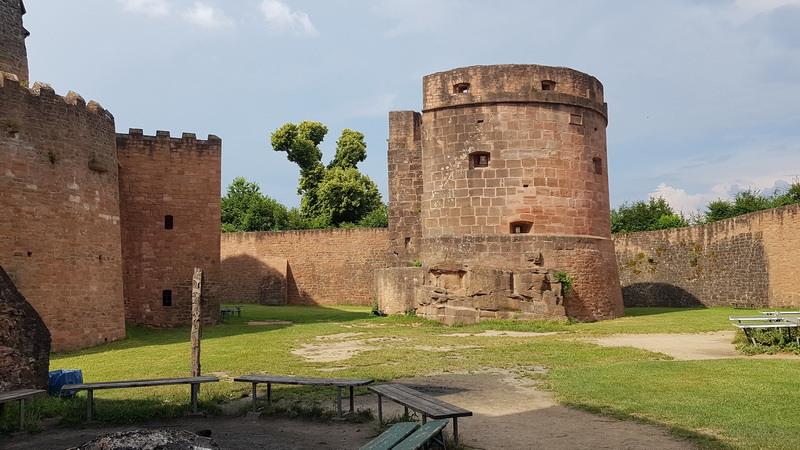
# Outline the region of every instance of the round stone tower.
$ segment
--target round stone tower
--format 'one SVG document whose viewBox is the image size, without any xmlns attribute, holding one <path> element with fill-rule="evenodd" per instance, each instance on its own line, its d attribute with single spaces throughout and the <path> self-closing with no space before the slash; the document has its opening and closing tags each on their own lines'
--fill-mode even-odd
<svg viewBox="0 0 800 450">
<path fill-rule="evenodd" d="M 424 77 L 423 142 L 423 236 L 507 234 L 551 234 L 610 238 L 609 198 L 606 171 L 606 134 L 607 116 L 601 83 L 589 75 L 567 68 L 529 65 L 470 66 Z"/>
<path fill-rule="evenodd" d="M 394 112 L 390 116 L 389 162 L 390 176 L 390 238 L 400 266 L 405 260 L 420 261 L 436 278 L 445 272 L 461 279 L 461 290 L 473 304 L 492 287 L 472 292 L 468 274 L 477 266 L 500 270 L 499 278 L 512 277 L 503 287 L 512 299 L 519 295 L 519 273 L 545 274 L 544 285 L 554 281 L 554 273 L 564 271 L 574 279 L 574 291 L 552 305 L 544 315 L 565 315 L 588 321 L 616 317 L 623 315 L 619 277 L 611 235 L 606 146 L 607 106 L 604 102 L 602 84 L 592 76 L 569 68 L 534 65 L 469 66 L 426 76 L 423 80 L 423 113 Z M 424 284 L 436 285 L 439 281 L 429 278 Z M 496 302 L 483 310 L 497 310 Z"/>
<path fill-rule="evenodd" d="M 27 83 L 29 79 L 28 63 L 25 43 L 25 39 L 29 34 L 24 28 L 22 24 L 22 17 L 26 12 L 22 0 L 0 0 L 0 71 L 11 73 L 16 75 L 20 82 Z"/>
</svg>

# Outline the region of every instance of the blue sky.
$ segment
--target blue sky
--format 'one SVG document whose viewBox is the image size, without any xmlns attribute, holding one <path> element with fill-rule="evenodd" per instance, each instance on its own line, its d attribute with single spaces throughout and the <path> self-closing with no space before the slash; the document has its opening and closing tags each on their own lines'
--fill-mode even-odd
<svg viewBox="0 0 800 450">
<path fill-rule="evenodd" d="M 387 180 L 386 155 L 389 110 L 420 110 L 422 76 L 463 66 L 499 64 L 538 64 L 570 67 L 596 76 L 604 85 L 609 108 L 608 151 L 611 206 L 660 194 L 677 210 L 688 212 L 747 188 L 768 190 L 778 182 L 794 182 L 800 172 L 800 0 L 573 0 L 569 2 L 518 0 L 26 0 L 25 26 L 32 33 L 27 42 L 32 80 L 50 83 L 61 96 L 72 90 L 113 112 L 118 132 L 141 127 L 147 135 L 169 129 L 174 137 L 190 131 L 203 138 L 212 133 L 223 139 L 223 190 L 236 175 L 258 183 L 264 193 L 289 206 L 297 206 L 297 167 L 269 147 L 269 135 L 286 122 L 320 121 L 331 130 L 322 145 L 325 163 L 332 158 L 336 139 L 345 127 L 365 133 L 369 158 L 359 167 L 377 183 L 386 199 Z"/>
</svg>

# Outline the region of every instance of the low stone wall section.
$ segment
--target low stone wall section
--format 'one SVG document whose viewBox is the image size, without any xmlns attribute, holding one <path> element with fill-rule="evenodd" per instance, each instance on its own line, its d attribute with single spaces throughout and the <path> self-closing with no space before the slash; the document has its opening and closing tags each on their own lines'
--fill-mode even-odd
<svg viewBox="0 0 800 450">
<path fill-rule="evenodd" d="M 616 235 L 614 239 L 625 306 L 751 306 L 763 308 L 800 308 L 800 204 L 785 207 L 749 214 L 710 224 L 696 227 Z"/>
<path fill-rule="evenodd" d="M 354 228 L 353 229 L 303 230 L 268 232 L 224 233 L 221 240 L 221 264 L 222 280 L 220 288 L 221 302 L 256 303 L 268 305 L 372 305 L 374 300 L 373 270 L 385 267 L 389 245 L 387 228 Z"/>
</svg>

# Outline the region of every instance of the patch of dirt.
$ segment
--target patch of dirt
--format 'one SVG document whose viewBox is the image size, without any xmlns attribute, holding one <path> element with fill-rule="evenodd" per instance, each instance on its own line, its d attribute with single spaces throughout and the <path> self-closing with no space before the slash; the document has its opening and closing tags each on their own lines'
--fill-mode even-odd
<svg viewBox="0 0 800 450">
<path fill-rule="evenodd" d="M 666 354 L 677 360 L 699 360 L 737 358 L 747 357 L 738 352 L 732 342 L 736 331 L 718 331 L 718 332 L 687 334 L 622 334 L 599 338 L 585 339 L 585 341 L 605 346 L 625 346 L 638 348 Z M 761 355 L 749 356 L 749 358 L 776 359 L 800 359 L 800 356 L 791 354 L 781 354 L 777 355 Z"/>
<path fill-rule="evenodd" d="M 275 320 L 269 320 L 265 321 L 250 321 L 246 323 L 251 326 L 276 325 L 291 325 L 292 323 L 291 321 Z"/>
<path fill-rule="evenodd" d="M 381 344 L 396 341 L 402 341 L 402 339 L 384 338 L 371 338 L 369 339 L 347 340 L 336 342 L 328 342 L 320 344 L 302 344 L 300 348 L 292 350 L 292 353 L 305 359 L 312 362 L 329 362 L 340 361 L 348 359 L 363 351 L 374 350 L 379 349 Z M 319 336 L 317 340 L 325 340 L 330 339 L 334 336 L 341 339 L 343 335 L 359 335 L 364 333 L 343 333 L 338 335 Z"/>
<path fill-rule="evenodd" d="M 559 332 L 529 332 L 509 331 L 487 330 L 480 333 L 458 333 L 441 335 L 447 337 L 495 337 L 499 336 L 520 337 L 534 337 L 549 336 L 559 334 Z"/>
</svg>

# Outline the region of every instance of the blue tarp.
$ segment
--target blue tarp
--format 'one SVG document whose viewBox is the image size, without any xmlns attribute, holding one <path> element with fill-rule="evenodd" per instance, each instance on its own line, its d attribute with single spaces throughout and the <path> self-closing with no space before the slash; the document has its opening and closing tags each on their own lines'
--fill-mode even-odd
<svg viewBox="0 0 800 450">
<path fill-rule="evenodd" d="M 81 370 L 69 369 L 60 369 L 49 372 L 49 379 L 48 390 L 50 395 L 55 396 L 73 396 L 77 393 L 76 391 L 66 392 L 61 392 L 61 387 L 67 384 L 76 384 L 83 383 L 83 379 Z"/>
</svg>

